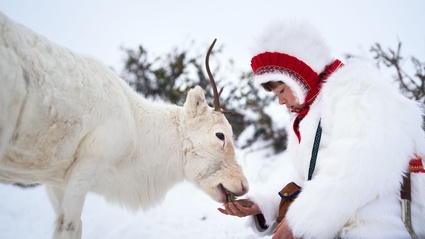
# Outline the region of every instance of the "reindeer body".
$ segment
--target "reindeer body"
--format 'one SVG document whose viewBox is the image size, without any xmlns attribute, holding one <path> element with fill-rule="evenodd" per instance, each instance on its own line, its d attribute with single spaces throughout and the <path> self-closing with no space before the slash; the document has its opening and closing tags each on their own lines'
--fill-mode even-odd
<svg viewBox="0 0 425 239">
<path fill-rule="evenodd" d="M 231 127 L 222 113 L 212 110 L 206 103 L 203 91 L 199 86 L 190 90 L 184 107 L 148 101 L 135 92 L 109 68 L 95 59 L 77 54 L 53 43 L 9 19 L 0 12 L 0 86 L 0 170 L 0 183 L 46 183 L 51 201 L 58 217 L 54 238 L 81 238 L 81 214 L 86 194 L 91 191 L 131 209 L 147 208 L 159 202 L 173 185 L 185 179 L 194 183 L 215 200 L 224 202 L 226 189 L 238 195 L 245 194 L 249 186 L 235 158 Z M 216 133 L 222 134 L 224 138 L 220 139 Z"/>
</svg>

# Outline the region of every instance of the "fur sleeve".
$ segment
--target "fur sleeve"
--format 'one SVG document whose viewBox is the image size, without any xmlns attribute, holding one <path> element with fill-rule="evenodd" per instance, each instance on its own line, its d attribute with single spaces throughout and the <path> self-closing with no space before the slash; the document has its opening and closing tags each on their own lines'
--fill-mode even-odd
<svg viewBox="0 0 425 239">
<path fill-rule="evenodd" d="M 250 216 L 247 222 L 247 226 L 252 228 L 255 233 L 260 236 L 270 235 L 276 225 L 276 221 L 280 200 L 280 198 L 276 192 L 275 195 L 271 194 L 262 195 L 258 193 L 251 195 L 248 198 L 258 205 L 265 219 L 268 229 L 265 230 L 260 227 L 257 221 L 254 216 Z"/>
</svg>

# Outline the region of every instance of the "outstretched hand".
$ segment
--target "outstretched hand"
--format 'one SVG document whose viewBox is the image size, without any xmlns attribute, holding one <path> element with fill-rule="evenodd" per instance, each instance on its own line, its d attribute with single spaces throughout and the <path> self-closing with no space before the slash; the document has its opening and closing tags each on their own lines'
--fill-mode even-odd
<svg viewBox="0 0 425 239">
<path fill-rule="evenodd" d="M 230 215 L 235 216 L 242 217 L 259 214 L 261 212 L 257 204 L 254 203 L 248 199 L 240 199 L 233 202 L 229 202 L 224 204 L 224 209 L 222 208 L 218 208 L 218 210 L 222 213 L 226 215 Z"/>
</svg>

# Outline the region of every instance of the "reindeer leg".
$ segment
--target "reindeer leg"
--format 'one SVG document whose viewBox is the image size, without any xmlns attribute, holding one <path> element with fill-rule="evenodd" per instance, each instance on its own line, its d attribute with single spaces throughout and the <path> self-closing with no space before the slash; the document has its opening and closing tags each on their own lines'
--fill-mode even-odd
<svg viewBox="0 0 425 239">
<path fill-rule="evenodd" d="M 96 175 L 98 168 L 93 162 L 98 162 L 92 158 L 84 158 L 77 158 L 74 163 L 68 171 L 64 185 L 63 190 L 56 188 L 50 188 L 49 191 L 53 205 L 60 205 L 58 206 L 54 206 L 57 216 L 56 226 L 53 238 L 56 239 L 80 239 L 82 235 L 82 227 L 81 216 L 86 196 L 92 184 L 95 175 Z"/>
<path fill-rule="evenodd" d="M 57 216 L 59 212 L 60 211 L 60 207 L 63 197 L 63 188 L 59 186 L 47 185 L 46 184 L 46 189 L 49 199 L 50 202 Z"/>
<path fill-rule="evenodd" d="M 63 196 L 57 216 L 56 229 L 54 233 L 54 239 L 80 239 L 82 234 L 82 227 L 81 216 L 86 196 L 91 189 L 98 175 L 101 175 L 103 170 L 119 156 L 116 154 L 122 152 L 117 144 L 117 141 L 125 145 L 124 140 L 119 140 L 115 137 L 111 137 L 111 135 L 119 136 L 122 130 L 114 124 L 106 124 L 102 126 L 99 126 L 84 138 L 80 143 L 73 163 L 68 169 L 64 178 Z"/>
</svg>

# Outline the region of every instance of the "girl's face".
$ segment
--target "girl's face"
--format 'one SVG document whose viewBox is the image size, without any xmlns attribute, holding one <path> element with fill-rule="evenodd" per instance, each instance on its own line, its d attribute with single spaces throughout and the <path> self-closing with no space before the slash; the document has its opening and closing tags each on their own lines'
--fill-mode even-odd
<svg viewBox="0 0 425 239">
<path fill-rule="evenodd" d="M 281 82 L 276 82 L 273 90 L 272 91 L 278 98 L 279 104 L 283 105 L 287 105 L 285 106 L 292 111 L 299 112 L 300 112 L 303 107 L 304 109 L 304 105 L 299 104 L 299 101 L 292 90 L 289 86 Z"/>
</svg>

